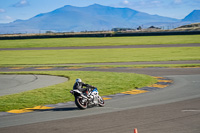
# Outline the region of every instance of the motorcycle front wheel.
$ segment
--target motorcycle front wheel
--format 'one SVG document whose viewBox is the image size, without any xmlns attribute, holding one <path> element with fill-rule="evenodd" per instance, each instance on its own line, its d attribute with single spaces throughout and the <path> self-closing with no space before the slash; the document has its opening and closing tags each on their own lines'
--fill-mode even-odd
<svg viewBox="0 0 200 133">
<path fill-rule="evenodd" d="M 98 99 L 99 105 L 100 107 L 104 107 L 105 103 L 102 97 L 100 95 Z"/>
<path fill-rule="evenodd" d="M 80 96 L 76 96 L 78 97 L 75 97 L 75 102 L 76 106 L 80 109 L 86 109 L 87 107 L 87 102 L 83 102 L 82 100 L 84 99 Z"/>
</svg>

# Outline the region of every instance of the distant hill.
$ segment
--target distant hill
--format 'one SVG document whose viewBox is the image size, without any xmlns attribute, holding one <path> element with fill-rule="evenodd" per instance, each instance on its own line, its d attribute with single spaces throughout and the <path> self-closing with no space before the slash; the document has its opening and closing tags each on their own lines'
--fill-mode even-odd
<svg viewBox="0 0 200 133">
<path fill-rule="evenodd" d="M 0 34 L 17 33 L 42 33 L 47 31 L 64 32 L 70 32 L 87 31 L 110 30 L 117 27 L 124 28 L 135 28 L 139 26 L 152 26 L 150 25 L 159 26 L 176 24 L 176 26 L 181 20 L 156 15 L 152 15 L 134 10 L 129 8 L 117 8 L 95 4 L 85 7 L 76 7 L 67 5 L 61 8 L 59 8 L 51 12 L 39 14 L 27 20 L 17 20 L 13 22 L 6 24 L 0 24 Z M 181 22 L 183 23 L 191 19 L 195 21 L 195 17 L 191 17 L 191 18 L 187 17 Z"/>
<path fill-rule="evenodd" d="M 200 22 L 200 10 L 195 10 L 193 11 L 182 20 L 183 21 L 185 21 L 194 22 L 192 23 L 196 22 Z"/>
</svg>

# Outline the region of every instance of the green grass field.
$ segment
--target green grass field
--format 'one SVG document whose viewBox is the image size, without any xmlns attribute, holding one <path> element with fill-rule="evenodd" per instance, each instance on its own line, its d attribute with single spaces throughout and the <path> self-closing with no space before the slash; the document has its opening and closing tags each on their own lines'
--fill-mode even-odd
<svg viewBox="0 0 200 133">
<path fill-rule="evenodd" d="M 74 98 L 69 92 L 72 88 L 76 78 L 78 77 L 83 79 L 83 81 L 87 83 L 97 87 L 99 90 L 101 96 L 105 95 L 114 94 L 125 91 L 132 90 L 136 88 L 140 88 L 154 83 L 156 82 L 156 79 L 155 79 L 150 76 L 130 73 L 122 73 L 100 72 L 91 72 L 71 71 L 48 71 L 44 72 L 15 72 L 5 73 L 8 74 L 16 73 L 19 74 L 46 74 L 53 75 L 62 76 L 70 78 L 70 80 L 66 82 L 60 84 L 47 87 L 33 90 L 16 94 L 11 95 L 3 96 L 0 97 L 0 111 L 8 111 L 14 109 L 21 109 L 29 107 L 32 107 L 40 105 L 53 104 L 70 101 L 74 101 Z M 0 73 L 3 74 L 3 72 Z"/>
<path fill-rule="evenodd" d="M 176 48 L 141 48 L 133 49 L 135 48 L 123 49 L 87 49 L 79 50 L 81 49 L 75 50 L 35 50 L 5 51 L 1 51 L 0 54 L 0 65 L 3 66 L 7 65 L 26 64 L 32 65 L 37 64 L 55 64 L 76 63 L 84 63 L 105 62 L 124 62 L 145 61 L 165 61 L 186 60 L 200 60 L 200 47 L 178 47 Z"/>
<path fill-rule="evenodd" d="M 158 44 L 179 44 L 196 43 L 200 43 L 200 35 L 180 35 L 174 36 L 145 36 L 125 37 L 116 37 L 94 38 L 86 38 L 62 38 L 42 39 L 31 39 L 11 40 L 0 40 L 0 48 L 22 48 L 41 47 L 59 47 L 78 46 L 106 46 L 125 45 L 139 45 Z"/>
</svg>

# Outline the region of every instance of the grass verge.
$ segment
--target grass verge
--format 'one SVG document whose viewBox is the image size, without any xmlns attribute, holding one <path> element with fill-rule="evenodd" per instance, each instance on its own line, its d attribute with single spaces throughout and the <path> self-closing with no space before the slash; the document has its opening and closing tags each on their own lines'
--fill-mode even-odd
<svg viewBox="0 0 200 133">
<path fill-rule="evenodd" d="M 37 106 L 39 105 L 54 104 L 63 102 L 72 101 L 74 100 L 74 98 L 69 92 L 72 88 L 74 82 L 76 78 L 81 78 L 85 82 L 92 85 L 96 86 L 99 90 L 101 96 L 113 94 L 125 91 L 132 90 L 136 88 L 140 88 L 149 85 L 153 84 L 157 81 L 153 77 L 146 75 L 137 74 L 129 73 L 123 73 L 101 72 L 92 72 L 72 71 L 47 71 L 43 72 L 0 72 L 0 74 L 38 74 L 53 75 L 66 77 L 70 79 L 68 82 L 66 82 L 59 84 L 47 87 L 24 92 L 16 94 L 3 96 L 0 97 L 0 111 L 8 111 L 14 109 L 20 109 Z"/>
<path fill-rule="evenodd" d="M 200 43 L 200 35 L 172 35 L 170 36 L 142 36 L 122 37 L 116 37 L 96 38 L 95 37 L 89 38 L 61 38 L 41 39 L 30 39 L 10 40 L 0 40 L 0 48 L 23 48 L 42 47 L 60 47 L 79 46 L 107 46 L 126 45 L 139 45 L 158 44 L 179 44 L 196 43 Z"/>
</svg>

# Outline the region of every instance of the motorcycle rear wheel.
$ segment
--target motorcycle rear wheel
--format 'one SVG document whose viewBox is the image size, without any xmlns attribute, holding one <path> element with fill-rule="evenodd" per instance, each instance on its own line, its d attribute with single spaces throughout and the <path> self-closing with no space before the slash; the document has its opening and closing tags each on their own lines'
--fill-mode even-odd
<svg viewBox="0 0 200 133">
<path fill-rule="evenodd" d="M 76 96 L 78 97 L 75 97 L 75 102 L 76 106 L 80 109 L 86 109 L 87 107 L 87 102 L 84 102 L 83 104 L 82 99 L 84 99 L 80 96 Z"/>
</svg>

